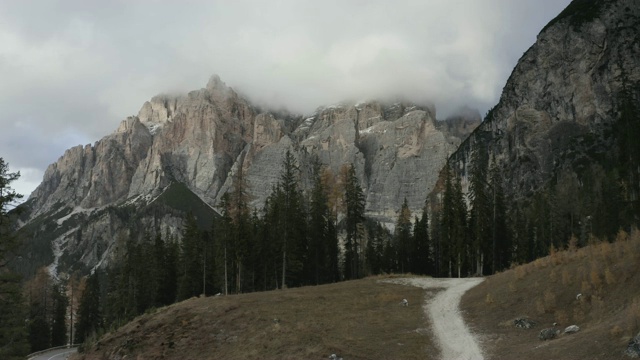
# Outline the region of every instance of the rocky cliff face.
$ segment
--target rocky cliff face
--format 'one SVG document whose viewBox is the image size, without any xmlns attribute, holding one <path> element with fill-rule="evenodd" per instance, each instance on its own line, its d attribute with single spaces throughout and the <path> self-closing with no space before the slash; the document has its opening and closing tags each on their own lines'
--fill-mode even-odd
<svg viewBox="0 0 640 360">
<path fill-rule="evenodd" d="M 181 184 L 210 207 L 215 207 L 221 197 L 232 185 L 233 173 L 242 168 L 249 182 L 253 207 L 260 208 L 278 179 L 285 151 L 290 150 L 302 166 L 316 156 L 337 175 L 342 164 L 354 164 L 367 198 L 366 209 L 369 216 L 391 223 L 395 222 L 395 214 L 406 197 L 412 210 L 419 211 L 445 160 L 479 122 L 479 118 L 456 123 L 437 122 L 433 108 L 400 103 L 386 104 L 375 101 L 357 104 L 343 104 L 320 108 L 313 114 L 305 116 L 259 110 L 222 82 L 217 76 L 212 76 L 206 87 L 183 96 L 157 96 L 144 104 L 137 116 L 127 118 L 114 133 L 93 144 L 71 148 L 47 170 L 42 183 L 31 196 L 27 204 L 30 210 L 25 216 L 25 226 L 34 236 L 34 241 L 53 243 L 54 252 L 45 259 L 73 258 L 91 267 L 112 256 L 116 237 L 131 236 L 130 228 L 144 228 L 152 232 L 177 233 L 179 214 L 168 215 L 142 210 L 152 205 L 174 184 Z"/>
<path fill-rule="evenodd" d="M 507 194 L 513 201 L 526 203 L 545 187 L 562 183 L 564 179 L 575 179 L 577 185 L 561 184 L 576 187 L 576 191 L 586 191 L 586 184 L 596 171 L 617 171 L 615 162 L 620 155 L 618 148 L 621 139 L 615 133 L 621 131 L 620 122 L 625 107 L 640 110 L 640 3 L 632 0 L 606 1 L 590 1 L 576 0 L 538 34 L 536 43 L 522 56 L 505 86 L 499 103 L 490 111 L 485 120 L 450 158 L 450 162 L 465 181 L 472 163 L 472 151 L 487 152 L 503 174 Z M 586 211 L 581 216 L 591 216 Z"/>
<path fill-rule="evenodd" d="M 92 145 L 77 146 L 70 149 L 55 163 L 49 166 L 45 173 L 43 181 L 39 187 L 30 195 L 32 212 L 31 218 L 48 212 L 53 208 L 65 206 L 89 208 L 105 206 L 113 203 L 126 197 L 132 176 L 152 144 L 153 138 L 148 129 L 135 117 L 130 117 L 122 122 L 115 132 Z"/>
</svg>

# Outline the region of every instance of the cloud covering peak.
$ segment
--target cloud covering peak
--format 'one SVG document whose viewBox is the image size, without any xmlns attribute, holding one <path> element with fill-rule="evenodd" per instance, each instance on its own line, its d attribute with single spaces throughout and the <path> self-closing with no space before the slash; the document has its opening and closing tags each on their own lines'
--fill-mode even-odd
<svg viewBox="0 0 640 360">
<path fill-rule="evenodd" d="M 183 93 L 204 87 L 211 74 L 219 74 L 224 83 L 258 103 L 308 114 L 319 106 L 348 99 L 401 98 L 421 103 L 434 103 L 440 119 L 464 105 L 477 109 L 483 114 L 497 102 L 503 86 L 518 58 L 535 40 L 536 33 L 568 4 L 569 0 L 459 0 L 408 0 L 391 2 L 383 0 L 315 1 L 282 0 L 196 1 L 173 2 L 147 0 L 90 2 L 81 0 L 40 2 L 37 6 L 18 0 L 0 2 L 0 75 L 4 82 L 0 89 L 0 156 L 25 175 L 18 190 L 28 194 L 39 181 L 45 168 L 71 146 L 93 142 L 114 130 L 121 119 L 137 112 L 144 102 L 159 93 Z"/>
</svg>

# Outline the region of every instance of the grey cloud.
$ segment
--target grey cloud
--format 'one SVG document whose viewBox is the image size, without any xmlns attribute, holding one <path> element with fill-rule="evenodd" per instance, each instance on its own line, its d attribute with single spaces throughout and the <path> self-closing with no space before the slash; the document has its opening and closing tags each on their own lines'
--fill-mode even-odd
<svg viewBox="0 0 640 360">
<path fill-rule="evenodd" d="M 217 73 L 224 81 L 256 102 L 308 113 L 321 105 L 352 99 L 404 97 L 415 101 L 435 103 L 440 119 L 464 105 L 479 109 L 482 114 L 497 102 L 503 85 L 519 57 L 534 41 L 539 30 L 568 4 L 569 0 L 399 1 L 374 0 L 280 1 L 243 0 L 235 1 L 86 1 L 82 0 L 29 2 L 11 0 L 0 2 L 0 63 L 0 155 L 10 160 L 12 167 L 40 171 L 78 141 L 92 142 L 114 130 L 121 119 L 136 113 L 145 101 L 158 93 L 187 91 L 203 87 L 210 75 Z"/>
</svg>

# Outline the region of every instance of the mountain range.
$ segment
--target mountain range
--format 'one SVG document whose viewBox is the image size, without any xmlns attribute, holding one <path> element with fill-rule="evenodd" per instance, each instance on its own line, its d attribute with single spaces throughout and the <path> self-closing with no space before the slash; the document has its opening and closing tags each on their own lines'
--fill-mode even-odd
<svg viewBox="0 0 640 360">
<path fill-rule="evenodd" d="M 41 265 L 49 265 L 52 273 L 107 265 L 115 255 L 118 239 L 140 239 L 147 232 L 179 237 L 184 213 L 192 211 L 202 227 L 209 227 L 223 194 L 232 187 L 233 175 L 241 170 L 249 183 L 252 207 L 259 210 L 277 181 L 285 152 L 290 151 L 297 161 L 304 190 L 309 188 L 312 159 L 317 159 L 336 175 L 344 164 L 352 164 L 365 192 L 367 217 L 392 226 L 405 198 L 412 213 L 422 210 L 429 195 L 433 206 L 442 190 L 441 169 L 448 164 L 461 178 L 464 191 L 468 191 L 470 170 L 474 165 L 473 152 L 486 153 L 487 162 L 500 170 L 514 223 L 519 213 L 530 232 L 545 231 L 535 216 L 555 214 L 565 222 L 561 236 L 591 233 L 608 236 L 620 227 L 637 223 L 639 186 L 638 113 L 640 106 L 640 8 L 634 0 L 600 1 L 575 0 L 540 32 L 535 43 L 522 56 L 505 85 L 500 101 L 481 122 L 479 113 L 438 121 L 432 105 L 371 101 L 320 107 L 313 114 L 303 115 L 257 107 L 213 75 L 204 88 L 181 95 L 158 95 L 143 104 L 138 114 L 122 121 L 116 131 L 92 144 L 73 147 L 47 168 L 42 182 L 24 204 L 19 226 L 27 239 L 19 267 L 26 275 Z M 616 188 L 616 202 L 608 202 L 607 187 Z"/>
<path fill-rule="evenodd" d="M 214 75 L 204 88 L 179 96 L 159 95 L 144 103 L 138 114 L 122 121 L 116 131 L 93 144 L 71 148 L 46 170 L 43 180 L 25 203 L 21 221 L 22 230 L 30 234 L 22 266 L 24 272 L 33 271 L 34 267 L 50 264 L 51 273 L 72 268 L 87 269 L 108 262 L 113 256 L 118 238 L 140 238 L 147 232 L 179 237 L 182 220 L 187 212 L 194 212 L 202 227 L 210 226 L 221 197 L 232 186 L 233 174 L 241 169 L 248 182 L 252 207 L 259 210 L 278 179 L 285 153 L 289 151 L 295 156 L 301 175 L 300 183 L 310 186 L 311 159 L 317 159 L 337 176 L 344 164 L 353 164 L 365 192 L 367 217 L 392 225 L 405 197 L 412 210 L 419 212 L 445 161 L 480 122 L 480 116 L 476 111 L 438 122 L 433 107 L 400 102 L 390 103 L 375 101 L 340 104 L 318 108 L 315 113 L 305 116 L 261 109 L 253 105 Z"/>
</svg>

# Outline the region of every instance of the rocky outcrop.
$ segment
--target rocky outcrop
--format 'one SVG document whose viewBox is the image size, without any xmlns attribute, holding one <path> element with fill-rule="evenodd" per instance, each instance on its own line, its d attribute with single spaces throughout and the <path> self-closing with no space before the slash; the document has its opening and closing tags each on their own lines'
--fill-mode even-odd
<svg viewBox="0 0 640 360">
<path fill-rule="evenodd" d="M 639 332 L 636 336 L 629 340 L 629 342 L 627 346 L 627 348 L 624 353 L 627 356 L 633 358 L 639 358 L 640 356 L 640 334 Z"/>
<path fill-rule="evenodd" d="M 231 167 L 236 158 L 253 137 L 253 123 L 255 116 L 253 108 L 215 75 L 208 83 L 206 88 L 189 93 L 186 98 L 182 99 L 172 118 L 154 138 L 153 145 L 147 155 L 140 163 L 131 181 L 128 193 L 129 197 L 146 194 L 155 194 L 173 182 L 185 183 L 196 193 L 213 204 L 218 191 L 224 183 Z"/>
<path fill-rule="evenodd" d="M 567 327 L 566 327 L 564 331 L 565 334 L 569 334 L 576 333 L 579 331 L 580 331 L 580 327 L 576 325 L 571 325 Z"/>
<path fill-rule="evenodd" d="M 554 339 L 559 335 L 560 331 L 554 327 L 550 328 L 547 328 L 542 330 L 539 334 L 539 339 L 544 341 L 546 340 L 550 340 Z"/>
<path fill-rule="evenodd" d="M 148 129 L 134 116 L 122 121 L 116 132 L 98 141 L 93 145 L 77 146 L 70 149 L 55 163 L 49 166 L 45 173 L 42 184 L 30 195 L 32 213 L 30 214 L 32 218 L 60 207 L 72 208 L 76 207 L 91 208 L 107 205 L 127 197 L 132 177 L 136 170 L 152 144 L 152 136 Z"/>
<path fill-rule="evenodd" d="M 535 326 L 536 324 L 535 322 L 527 318 L 518 318 L 514 320 L 514 323 L 515 327 L 525 329 L 529 329 Z"/>
<path fill-rule="evenodd" d="M 633 0 L 599 1 L 574 1 L 538 35 L 536 43 L 528 49 L 518 62 L 506 84 L 499 102 L 487 115 L 484 121 L 451 157 L 449 161 L 466 182 L 472 163 L 472 153 L 476 150 L 489 153 L 489 158 L 503 175 L 507 196 L 513 203 L 529 199 L 549 182 L 559 182 L 561 177 L 578 178 L 588 164 L 600 163 L 606 168 L 617 155 L 614 130 L 626 103 L 635 108 L 640 108 L 640 43 L 640 6 Z"/>
<path fill-rule="evenodd" d="M 178 108 L 181 104 L 184 98 L 185 97 L 179 96 L 159 95 L 154 97 L 149 101 L 145 102 L 138 114 L 139 120 L 146 126 L 147 126 L 152 134 L 156 133 L 168 122 L 172 120 Z"/>
<path fill-rule="evenodd" d="M 345 104 L 322 109 L 312 117 L 307 118 L 294 134 L 307 133 L 306 137 L 299 143 L 303 154 L 312 154 L 330 167 L 334 174 L 338 174 L 343 164 L 353 164 L 366 196 L 366 207 L 368 215 L 384 222 L 392 222 L 406 197 L 410 208 L 414 212 L 422 209 L 427 193 L 431 190 L 437 179 L 438 172 L 447 157 L 460 144 L 461 139 L 440 128 L 431 109 L 419 107 L 414 105 L 398 103 L 386 106 L 376 102 L 349 105 Z"/>
</svg>

